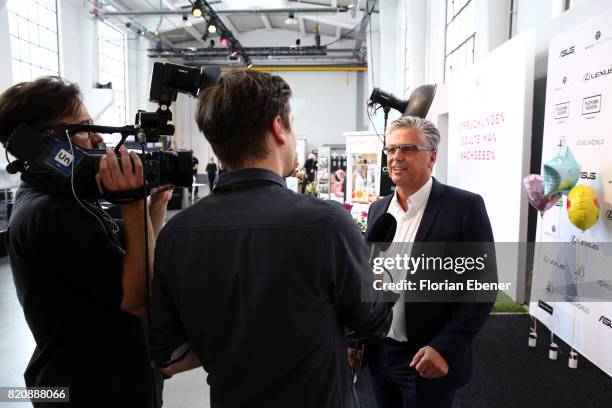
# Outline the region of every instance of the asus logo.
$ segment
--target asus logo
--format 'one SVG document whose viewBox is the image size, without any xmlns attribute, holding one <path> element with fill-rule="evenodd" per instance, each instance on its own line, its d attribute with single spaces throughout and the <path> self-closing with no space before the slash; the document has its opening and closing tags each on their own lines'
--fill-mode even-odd
<svg viewBox="0 0 612 408">
<path fill-rule="evenodd" d="M 567 49 L 565 49 L 560 52 L 560 58 L 567 56 L 574 53 L 575 48 L 576 47 L 572 46 Z"/>
<path fill-rule="evenodd" d="M 611 328 L 612 328 L 612 321 L 608 318 L 602 315 L 599 320 L 601 322 L 605 325 Z"/>
<path fill-rule="evenodd" d="M 580 178 L 583 179 L 595 180 L 596 178 L 596 173 L 594 172 L 581 172 L 580 174 Z"/>
</svg>

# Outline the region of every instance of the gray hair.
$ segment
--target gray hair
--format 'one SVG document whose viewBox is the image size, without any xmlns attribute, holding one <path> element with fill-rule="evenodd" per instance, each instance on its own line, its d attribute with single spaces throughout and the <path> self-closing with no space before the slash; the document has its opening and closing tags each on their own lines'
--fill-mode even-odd
<svg viewBox="0 0 612 408">
<path fill-rule="evenodd" d="M 419 132 L 419 136 L 422 142 L 427 144 L 437 151 L 440 140 L 440 135 L 439 131 L 433 123 L 425 119 L 414 116 L 403 116 L 393 121 L 392 121 L 387 130 L 387 136 L 397 129 L 402 127 L 411 128 L 416 128 Z"/>
</svg>

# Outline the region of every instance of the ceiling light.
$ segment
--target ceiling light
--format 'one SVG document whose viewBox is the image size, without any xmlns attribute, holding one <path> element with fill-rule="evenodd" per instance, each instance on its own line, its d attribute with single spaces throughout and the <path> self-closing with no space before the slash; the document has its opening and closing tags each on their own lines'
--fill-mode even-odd
<svg viewBox="0 0 612 408">
<path fill-rule="evenodd" d="M 192 11 L 192 15 L 197 18 L 202 16 L 203 12 L 202 9 L 202 1 L 200 0 L 195 0 L 193 6 Z"/>
<path fill-rule="evenodd" d="M 285 24 L 289 24 L 291 25 L 296 24 L 298 23 L 294 16 L 294 12 L 289 12 L 288 17 L 285 21 Z"/>
<path fill-rule="evenodd" d="M 222 36 L 220 40 L 220 44 L 225 47 L 226 47 L 230 44 L 229 43 L 228 39 Z"/>
<path fill-rule="evenodd" d="M 207 31 L 212 34 L 216 33 L 217 29 L 217 27 L 213 24 L 209 24 L 208 27 Z"/>
</svg>

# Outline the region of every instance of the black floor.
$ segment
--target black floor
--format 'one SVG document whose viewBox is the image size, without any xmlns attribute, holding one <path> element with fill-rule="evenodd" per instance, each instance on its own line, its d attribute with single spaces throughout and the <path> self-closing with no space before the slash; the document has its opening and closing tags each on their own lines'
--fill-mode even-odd
<svg viewBox="0 0 612 408">
<path fill-rule="evenodd" d="M 542 325 L 538 326 L 539 345 L 535 348 L 528 348 L 527 343 L 530 321 L 528 315 L 493 315 L 474 342 L 475 367 L 472 381 L 457 392 L 454 408 L 585 408 L 612 408 L 612 378 L 596 367 L 583 357 L 579 357 L 579 368 L 574 370 L 567 367 L 569 347 L 560 340 L 555 341 L 560 344 L 560 354 L 557 361 L 548 360 L 547 340 L 551 335 Z M 362 408 L 375 408 L 367 372 L 360 375 L 358 391 Z"/>
</svg>

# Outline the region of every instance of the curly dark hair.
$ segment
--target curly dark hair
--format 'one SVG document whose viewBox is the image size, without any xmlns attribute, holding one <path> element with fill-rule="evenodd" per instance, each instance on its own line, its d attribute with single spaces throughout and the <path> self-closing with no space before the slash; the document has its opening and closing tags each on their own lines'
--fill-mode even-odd
<svg viewBox="0 0 612 408">
<path fill-rule="evenodd" d="M 25 123 L 36 129 L 42 129 L 55 124 L 57 120 L 63 117 L 77 114 L 81 108 L 82 98 L 78 85 L 57 76 L 45 76 L 32 81 L 19 83 L 5 90 L 0 96 L 0 140 L 5 141 L 21 123 Z"/>
</svg>

